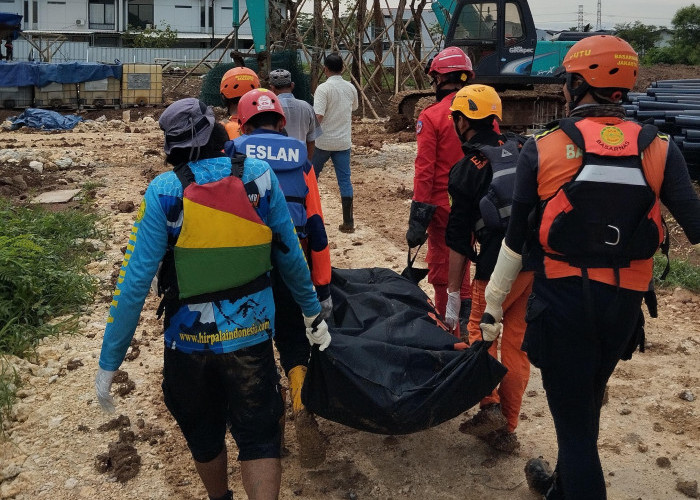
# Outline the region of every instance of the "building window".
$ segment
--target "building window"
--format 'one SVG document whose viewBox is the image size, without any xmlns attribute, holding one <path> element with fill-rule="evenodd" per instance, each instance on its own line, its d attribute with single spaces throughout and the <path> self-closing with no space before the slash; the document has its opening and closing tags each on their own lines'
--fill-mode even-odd
<svg viewBox="0 0 700 500">
<path fill-rule="evenodd" d="M 113 0 L 89 0 L 89 29 L 108 30 L 115 30 L 115 6 Z"/>
<path fill-rule="evenodd" d="M 144 29 L 149 25 L 154 26 L 154 15 L 153 0 L 129 0 L 128 11 L 128 24 L 134 27 Z"/>
</svg>

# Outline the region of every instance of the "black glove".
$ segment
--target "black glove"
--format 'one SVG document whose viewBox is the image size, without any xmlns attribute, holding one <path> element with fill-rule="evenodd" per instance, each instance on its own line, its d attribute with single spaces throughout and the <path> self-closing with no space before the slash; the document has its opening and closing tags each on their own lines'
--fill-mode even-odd
<svg viewBox="0 0 700 500">
<path fill-rule="evenodd" d="M 427 229 L 437 207 L 426 203 L 412 201 L 411 205 L 408 228 L 406 235 L 406 240 L 410 249 L 416 247 L 424 243 L 427 239 Z"/>
</svg>

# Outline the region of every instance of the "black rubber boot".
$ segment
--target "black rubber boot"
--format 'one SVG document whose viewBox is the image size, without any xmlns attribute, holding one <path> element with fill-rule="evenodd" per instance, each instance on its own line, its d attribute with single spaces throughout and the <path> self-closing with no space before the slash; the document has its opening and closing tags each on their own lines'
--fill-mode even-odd
<svg viewBox="0 0 700 500">
<path fill-rule="evenodd" d="M 339 227 L 339 231 L 346 233 L 350 233 L 354 232 L 353 203 L 353 197 L 341 197 L 342 208 L 343 216 L 343 223 Z"/>
<path fill-rule="evenodd" d="M 228 491 L 224 496 L 216 498 L 209 497 L 210 499 L 211 500 L 233 500 L 233 492 L 230 490 L 228 490 Z"/>
<path fill-rule="evenodd" d="M 548 498 L 558 498 L 555 496 L 551 496 L 554 484 L 556 477 L 548 462 L 541 457 L 537 458 L 531 458 L 526 464 L 524 469 L 528 485 L 531 491 L 535 492 Z"/>
</svg>

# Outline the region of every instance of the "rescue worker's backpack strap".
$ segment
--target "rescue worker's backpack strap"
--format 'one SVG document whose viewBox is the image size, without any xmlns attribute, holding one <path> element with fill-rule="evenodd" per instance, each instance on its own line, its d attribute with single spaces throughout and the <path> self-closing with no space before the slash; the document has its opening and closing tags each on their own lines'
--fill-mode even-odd
<svg viewBox="0 0 700 500">
<path fill-rule="evenodd" d="M 644 124 L 641 129 L 638 136 L 638 150 L 641 154 L 646 148 L 648 148 L 655 138 L 656 138 L 659 131 L 658 127 L 650 124 Z"/>
<path fill-rule="evenodd" d="M 186 187 L 195 182 L 195 177 L 192 171 L 187 162 L 175 166 L 173 170 L 176 175 L 180 181 L 184 190 Z"/>
<path fill-rule="evenodd" d="M 244 162 L 246 158 L 246 155 L 237 152 L 230 158 L 231 164 L 231 174 L 229 175 L 242 179 L 244 168 Z"/>
<path fill-rule="evenodd" d="M 579 119 L 568 118 L 560 119 L 559 125 L 560 129 L 573 141 L 575 145 L 585 152 L 585 141 L 582 133 L 579 129 L 575 124 Z"/>
</svg>

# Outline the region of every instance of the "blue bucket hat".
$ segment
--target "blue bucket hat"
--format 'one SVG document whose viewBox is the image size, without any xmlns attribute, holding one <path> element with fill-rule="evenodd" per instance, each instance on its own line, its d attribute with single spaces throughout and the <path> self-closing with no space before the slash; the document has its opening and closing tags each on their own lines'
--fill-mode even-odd
<svg viewBox="0 0 700 500">
<path fill-rule="evenodd" d="M 197 98 L 184 98 L 173 103 L 164 111 L 159 120 L 159 124 L 165 135 L 164 139 L 164 150 L 167 155 L 174 148 L 188 148 L 201 147 L 207 144 L 214 128 L 215 120 L 213 110 Z"/>
</svg>

